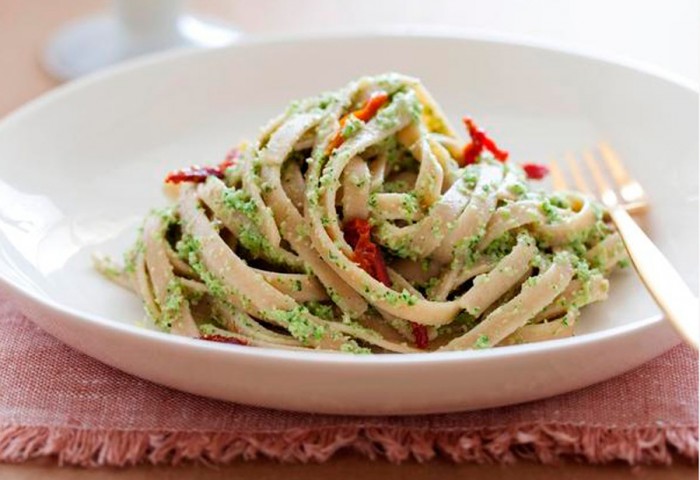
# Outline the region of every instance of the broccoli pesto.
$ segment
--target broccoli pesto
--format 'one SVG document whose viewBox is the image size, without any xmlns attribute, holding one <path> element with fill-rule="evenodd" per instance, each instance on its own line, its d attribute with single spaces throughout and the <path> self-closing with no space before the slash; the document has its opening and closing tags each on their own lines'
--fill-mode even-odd
<svg viewBox="0 0 700 480">
<path fill-rule="evenodd" d="M 322 325 L 316 324 L 310 319 L 310 312 L 305 306 L 298 306 L 289 311 L 276 309 L 267 312 L 267 317 L 285 326 L 289 331 L 292 336 L 304 344 L 309 344 L 310 340 L 318 341 L 322 339 L 325 333 L 325 329 Z"/>
<path fill-rule="evenodd" d="M 178 334 L 198 332 L 207 340 L 295 350 L 305 348 L 359 354 L 387 352 L 406 353 L 439 350 L 483 349 L 572 335 L 581 307 L 606 298 L 609 272 L 627 263 L 624 248 L 602 205 L 577 192 L 548 192 L 533 182 L 547 174 L 547 166 L 524 162 L 516 145 L 495 138 L 503 126 L 464 116 L 465 131 L 458 134 L 419 80 L 395 73 L 360 78 L 339 89 L 290 103 L 287 109 L 264 125 L 256 139 L 240 143 L 219 163 L 188 167 L 167 174 L 165 180 L 174 204 L 151 212 L 132 249 L 125 254 L 123 268 L 98 258 L 96 265 L 105 276 L 139 294 L 155 325 Z"/>
</svg>

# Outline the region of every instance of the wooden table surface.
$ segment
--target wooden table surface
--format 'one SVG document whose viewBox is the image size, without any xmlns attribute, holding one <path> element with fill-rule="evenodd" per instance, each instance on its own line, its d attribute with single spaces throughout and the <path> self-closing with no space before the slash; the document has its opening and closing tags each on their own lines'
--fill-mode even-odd
<svg viewBox="0 0 700 480">
<path fill-rule="evenodd" d="M 522 462 L 512 466 L 454 465 L 445 461 L 438 461 L 425 464 L 408 463 L 397 467 L 382 461 L 369 461 L 356 455 L 344 454 L 323 465 L 284 465 L 269 461 L 239 462 L 227 467 L 215 469 L 194 465 L 173 468 L 145 466 L 122 469 L 109 468 L 90 470 L 57 466 L 53 460 L 37 461 L 18 465 L 0 464 L 0 478 L 7 480 L 43 478 L 80 480 L 86 478 L 134 480 L 147 478 L 155 480 L 189 478 L 216 479 L 230 478 L 263 480 L 283 477 L 288 480 L 324 478 L 400 479 L 464 478 L 495 479 L 516 478 L 520 480 L 565 478 L 570 479 L 630 478 L 639 479 L 682 479 L 697 478 L 697 467 L 682 463 L 666 468 L 637 467 L 633 469 L 625 465 L 599 467 L 587 465 L 567 464 L 551 467 Z M 2 70 L 0 81 L 0 117 L 59 84 L 41 69 L 40 55 L 49 35 L 67 21 L 88 13 L 101 10 L 107 4 L 101 0 L 65 0 L 48 2 L 44 0 L 0 0 L 0 63 Z M 277 14 L 277 25 L 266 25 L 261 7 L 242 8 L 243 1 L 229 2 L 222 0 L 195 0 L 190 3 L 193 10 L 236 21 L 247 32 L 267 31 L 272 28 L 284 29 L 280 19 L 285 17 Z M 326 6 L 326 15 L 338 17 L 338 10 Z M 297 4 L 319 6 L 316 0 L 300 0 Z M 697 67 L 692 65 L 686 70 L 691 78 L 697 74 Z M 409 20 L 423 20 L 416 9 L 407 8 L 415 16 Z M 244 6 L 248 7 L 253 4 L 249 0 Z"/>
</svg>

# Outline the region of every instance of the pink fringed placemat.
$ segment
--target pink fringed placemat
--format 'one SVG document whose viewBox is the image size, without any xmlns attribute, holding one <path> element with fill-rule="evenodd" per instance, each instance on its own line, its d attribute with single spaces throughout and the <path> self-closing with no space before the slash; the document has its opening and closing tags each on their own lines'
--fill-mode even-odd
<svg viewBox="0 0 700 480">
<path fill-rule="evenodd" d="M 165 388 L 120 372 L 75 351 L 44 333 L 7 303 L 0 303 L 0 462 L 19 462 L 38 457 L 54 456 L 62 463 L 87 466 L 128 465 L 139 463 L 173 464 L 188 460 L 221 463 L 264 456 L 285 461 L 324 461 L 341 449 L 351 449 L 371 457 L 385 457 L 396 463 L 413 457 L 421 462 L 440 455 L 454 461 L 508 462 L 525 457 L 550 464 L 564 458 L 600 463 L 622 460 L 631 464 L 670 463 L 675 455 L 698 461 L 698 365 L 695 353 L 684 347 L 676 348 L 633 372 L 581 391 L 523 405 L 468 413 L 404 417 L 351 417 L 290 413 L 215 401 Z"/>
</svg>

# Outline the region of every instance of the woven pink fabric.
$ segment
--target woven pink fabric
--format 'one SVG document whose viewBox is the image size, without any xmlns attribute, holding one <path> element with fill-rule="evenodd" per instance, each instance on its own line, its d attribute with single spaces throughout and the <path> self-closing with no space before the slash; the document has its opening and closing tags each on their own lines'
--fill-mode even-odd
<svg viewBox="0 0 700 480">
<path fill-rule="evenodd" d="M 696 462 L 698 455 L 698 367 L 695 353 L 681 346 L 635 371 L 581 391 L 524 405 L 466 413 L 405 417 L 351 417 L 289 413 L 215 401 L 161 387 L 110 368 L 71 349 L 41 331 L 7 303 L 0 303 L 0 462 L 18 462 L 51 455 L 60 462 L 85 466 L 126 465 L 138 463 L 173 464 L 188 460 L 221 463 L 264 456 L 285 461 L 324 461 L 341 449 L 352 449 L 373 458 L 383 456 L 396 463 L 411 458 L 424 461 L 440 455 L 455 461 L 511 462 L 520 457 L 550 463 L 566 458 L 601 463 L 623 460 L 631 464 L 668 463 L 680 456 Z"/>
</svg>

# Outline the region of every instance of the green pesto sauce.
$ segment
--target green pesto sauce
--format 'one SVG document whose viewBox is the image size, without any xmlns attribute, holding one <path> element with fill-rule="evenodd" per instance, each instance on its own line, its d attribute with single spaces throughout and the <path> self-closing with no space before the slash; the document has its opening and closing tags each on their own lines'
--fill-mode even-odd
<svg viewBox="0 0 700 480">
<path fill-rule="evenodd" d="M 306 345 L 310 339 L 320 340 L 325 333 L 325 328 L 321 325 L 315 324 L 309 319 L 310 311 L 305 307 L 300 305 L 289 311 L 276 309 L 267 313 L 269 317 L 285 325 L 292 336 Z"/>
<path fill-rule="evenodd" d="M 117 267 L 108 256 L 100 261 L 99 266 L 99 271 L 109 279 L 114 279 L 120 277 L 123 271 Z"/>
<path fill-rule="evenodd" d="M 226 207 L 241 213 L 255 222 L 257 218 L 256 214 L 257 212 L 257 206 L 248 193 L 243 190 L 228 188 L 222 191 L 222 202 Z"/>
<path fill-rule="evenodd" d="M 499 260 L 509 254 L 515 246 L 517 242 L 514 233 L 511 231 L 507 231 L 492 241 L 486 248 L 483 253 L 494 260 Z"/>
<path fill-rule="evenodd" d="M 228 290 L 222 281 L 206 268 L 204 266 L 201 262 L 198 261 L 194 263 L 190 262 L 192 267 L 198 274 L 206 286 L 209 293 L 215 297 L 222 299 L 227 299 L 228 295 Z"/>
<path fill-rule="evenodd" d="M 387 166 L 390 167 L 398 161 L 400 147 L 398 142 L 395 136 L 390 136 L 380 143 L 380 149 L 383 150 L 386 157 L 387 162 Z"/>
<path fill-rule="evenodd" d="M 552 194 L 549 198 L 550 202 L 552 205 L 561 209 L 569 209 L 571 208 L 571 204 L 563 196 L 556 194 Z"/>
<path fill-rule="evenodd" d="M 333 183 L 334 183 L 334 169 L 331 167 L 327 167 L 324 171 L 324 172 L 320 179 L 320 185 L 327 188 L 328 187 Z"/>
<path fill-rule="evenodd" d="M 411 192 L 404 195 L 402 201 L 402 207 L 407 216 L 411 216 L 419 211 L 419 205 L 417 197 L 415 192 Z"/>
<path fill-rule="evenodd" d="M 419 102 L 417 98 L 413 97 L 413 100 L 409 102 L 409 112 L 413 121 L 415 122 L 419 121 L 422 115 L 424 106 Z"/>
<path fill-rule="evenodd" d="M 397 113 L 395 109 L 382 109 L 376 116 L 376 122 L 379 127 L 383 130 L 389 130 L 395 128 L 399 125 L 399 121 Z"/>
<path fill-rule="evenodd" d="M 329 305 L 326 305 L 316 301 L 310 301 L 303 304 L 311 314 L 322 319 L 331 321 L 334 320 L 334 314 L 333 307 Z"/>
<path fill-rule="evenodd" d="M 467 310 L 462 310 L 455 318 L 454 322 L 462 326 L 467 331 L 472 329 L 479 323 L 476 317 L 468 312 Z"/>
<path fill-rule="evenodd" d="M 201 335 L 213 335 L 217 334 L 219 329 L 214 325 L 212 324 L 202 324 L 200 325 L 199 326 L 199 331 Z"/>
<path fill-rule="evenodd" d="M 356 354 L 370 354 L 373 352 L 368 348 L 359 346 L 355 340 L 349 340 L 340 345 L 340 351 L 347 353 Z"/>
<path fill-rule="evenodd" d="M 382 246 L 388 250 L 392 255 L 403 258 L 417 259 L 418 256 L 416 251 L 411 247 L 411 238 L 404 236 L 397 236 L 397 237 L 382 242 Z M 379 233 L 380 239 L 382 227 L 380 225 Z"/>
<path fill-rule="evenodd" d="M 478 233 L 467 238 L 461 240 L 456 243 L 454 249 L 454 254 L 456 259 L 458 258 L 464 261 L 466 266 L 473 266 L 477 260 L 479 255 L 477 248 L 485 232 L 483 227 Z"/>
<path fill-rule="evenodd" d="M 591 278 L 599 273 L 597 269 L 592 269 L 586 260 L 578 260 L 575 265 L 575 278 L 579 280 L 582 286 L 573 302 L 574 305 L 582 305 L 589 302 L 591 291 Z"/>
<path fill-rule="evenodd" d="M 188 263 L 192 257 L 197 260 L 199 253 L 201 249 L 201 244 L 198 239 L 193 236 L 188 234 L 184 234 L 177 244 L 176 249 L 180 258 Z"/>
<path fill-rule="evenodd" d="M 336 304 L 336 305 L 340 305 L 342 302 L 342 296 L 331 287 L 327 287 L 327 292 L 332 302 Z"/>
<path fill-rule="evenodd" d="M 365 186 L 367 182 L 367 178 L 358 178 L 355 176 L 351 176 L 350 179 L 353 185 L 358 188 L 361 188 Z"/>
<path fill-rule="evenodd" d="M 152 214 L 157 216 L 163 221 L 157 235 L 164 236 L 170 225 L 176 224 L 178 221 L 177 213 L 175 207 L 171 206 L 160 209 L 152 210 Z"/>
<path fill-rule="evenodd" d="M 574 317 L 578 311 L 578 310 L 575 306 L 571 306 L 571 307 L 567 312 L 562 318 L 561 321 L 562 325 L 566 327 L 570 326 L 570 317 Z"/>
<path fill-rule="evenodd" d="M 585 241 L 580 238 L 576 238 L 569 242 L 567 246 L 572 252 L 581 257 L 585 255 L 587 251 L 587 248 L 585 244 Z"/>
<path fill-rule="evenodd" d="M 270 248 L 269 243 L 255 227 L 246 226 L 241 229 L 237 238 L 244 248 L 255 257 L 262 257 L 266 249 Z"/>
<path fill-rule="evenodd" d="M 278 253 L 265 236 L 255 227 L 247 225 L 242 227 L 237 238 L 243 248 L 254 258 L 262 258 L 276 265 L 287 265 L 286 259 Z"/>
<path fill-rule="evenodd" d="M 172 327 L 173 322 L 177 320 L 180 311 L 185 301 L 185 297 L 183 291 L 181 282 L 176 278 L 172 278 L 168 284 L 166 290 L 166 298 L 163 306 L 162 304 L 160 321 L 158 323 L 161 328 L 168 330 Z"/>
<path fill-rule="evenodd" d="M 431 297 L 433 293 L 433 289 L 436 287 L 439 282 L 439 278 L 437 277 L 430 277 L 422 286 L 428 296 Z"/>
<path fill-rule="evenodd" d="M 620 268 L 626 268 L 630 267 L 631 263 L 628 257 L 617 262 L 617 266 Z"/>
<path fill-rule="evenodd" d="M 201 261 L 199 255 L 201 248 L 201 244 L 198 239 L 190 235 L 183 235 L 182 239 L 178 242 L 177 247 L 178 255 L 192 267 L 205 284 L 209 293 L 218 299 L 226 300 L 228 296 L 228 292 L 226 287 L 222 281 L 207 269 Z"/>
<path fill-rule="evenodd" d="M 527 192 L 527 188 L 521 183 L 514 183 L 509 186 L 508 189 L 511 193 L 519 197 L 523 195 Z"/>
<path fill-rule="evenodd" d="M 595 270 L 591 269 L 589 264 L 584 260 L 579 259 L 575 266 L 575 278 L 584 283 L 589 282 Z"/>
<path fill-rule="evenodd" d="M 414 120 L 418 120 L 422 112 L 422 106 L 413 92 L 400 92 L 394 95 L 391 102 L 388 106 L 381 108 L 375 116 L 375 120 L 380 129 L 385 130 L 392 130 L 400 125 L 399 114 L 402 110 L 408 112 Z"/>
<path fill-rule="evenodd" d="M 140 254 L 145 251 L 145 243 L 140 235 L 134 244 L 131 249 L 127 250 L 124 254 L 124 272 L 129 273 L 134 273 L 135 271 L 136 260 Z"/>
<path fill-rule="evenodd" d="M 470 165 L 465 168 L 463 175 L 463 181 L 467 188 L 471 190 L 475 188 L 478 181 L 478 168 L 474 165 Z"/>
<path fill-rule="evenodd" d="M 368 200 L 368 204 L 369 208 L 373 209 L 377 207 L 378 202 L 376 193 L 371 193 L 369 196 Z"/>
<path fill-rule="evenodd" d="M 401 305 L 414 306 L 418 301 L 418 297 L 412 294 L 408 290 L 404 289 L 400 292 L 397 292 L 392 290 L 388 291 L 384 294 L 384 298 L 389 304 L 394 306 Z"/>
<path fill-rule="evenodd" d="M 558 211 L 554 205 L 551 202 L 549 198 L 545 198 L 540 205 L 540 210 L 544 213 L 548 223 L 553 223 L 559 220 L 560 216 Z"/>
<path fill-rule="evenodd" d="M 364 124 L 363 122 L 353 115 L 349 115 L 341 131 L 341 135 L 345 140 L 355 135 L 363 128 Z"/>
<path fill-rule="evenodd" d="M 477 339 L 473 345 L 475 349 L 484 349 L 489 348 L 491 347 L 489 338 L 487 335 L 481 334 Z"/>
<path fill-rule="evenodd" d="M 309 229 L 307 225 L 305 224 L 298 224 L 295 228 L 295 232 L 299 238 L 301 240 L 307 238 L 309 235 Z"/>
</svg>

